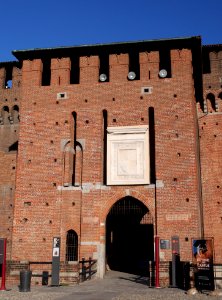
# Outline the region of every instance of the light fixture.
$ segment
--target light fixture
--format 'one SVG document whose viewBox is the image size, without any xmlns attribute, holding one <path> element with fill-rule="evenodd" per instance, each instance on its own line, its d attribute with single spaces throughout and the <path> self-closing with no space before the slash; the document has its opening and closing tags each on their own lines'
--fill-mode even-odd
<svg viewBox="0 0 222 300">
<path fill-rule="evenodd" d="M 165 78 L 167 75 L 167 71 L 165 69 L 161 69 L 159 72 L 159 77 L 161 78 Z"/>
<path fill-rule="evenodd" d="M 137 77 L 136 76 L 135 72 L 132 71 L 128 73 L 128 78 L 129 80 L 133 80 Z"/>
<path fill-rule="evenodd" d="M 105 82 L 107 79 L 107 75 L 105 74 L 100 74 L 99 79 L 101 82 Z"/>
</svg>

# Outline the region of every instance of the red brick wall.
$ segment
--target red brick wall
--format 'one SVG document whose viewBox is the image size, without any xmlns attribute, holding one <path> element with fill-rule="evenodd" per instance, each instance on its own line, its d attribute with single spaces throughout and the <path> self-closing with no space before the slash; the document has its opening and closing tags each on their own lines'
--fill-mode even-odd
<svg viewBox="0 0 222 300">
<path fill-rule="evenodd" d="M 208 50 L 209 52 L 211 72 L 203 75 L 205 111 L 199 110 L 199 132 L 200 138 L 201 160 L 202 185 L 203 189 L 204 219 L 205 236 L 214 237 L 215 255 L 216 262 L 221 263 L 222 259 L 222 232 L 221 228 L 222 224 L 222 203 L 221 199 L 222 195 L 222 164 L 221 160 L 222 144 L 222 114 L 221 116 L 222 108 L 222 76 L 221 78 L 222 70 L 221 62 L 222 58 L 222 50 L 220 47 L 216 52 Z M 216 109 L 212 107 L 211 101 L 212 97 L 209 94 L 213 95 L 216 103 Z"/>
<path fill-rule="evenodd" d="M 68 85 L 67 73 L 70 67 L 69 59 L 52 59 L 51 86 L 40 86 L 42 68 L 41 59 L 23 62 L 23 93 L 21 109 L 20 137 L 16 183 L 16 197 L 14 215 L 13 242 L 12 256 L 14 260 L 51 260 L 52 237 L 59 235 L 62 241 L 61 258 L 65 259 L 65 246 L 66 232 L 72 228 L 78 233 L 81 243 L 80 256 L 88 257 L 97 254 L 97 244 L 105 242 L 105 221 L 110 208 L 118 200 L 127 195 L 131 195 L 144 203 L 154 217 L 155 195 L 154 185 L 146 186 L 117 186 L 107 187 L 103 186 L 103 123 L 102 110 L 108 110 L 108 126 L 128 126 L 149 124 L 148 115 L 148 107 L 154 107 L 155 113 L 156 147 L 156 171 L 159 184 L 156 191 L 158 216 L 157 227 L 160 238 L 171 239 L 171 235 L 179 235 L 181 244 L 181 260 L 191 260 L 191 238 L 200 235 L 199 224 L 199 205 L 197 143 L 196 115 L 191 50 L 171 50 L 172 68 L 172 78 L 160 79 L 158 75 L 159 69 L 159 52 L 141 53 L 140 58 L 141 69 L 140 80 L 127 81 L 128 65 L 128 54 L 110 54 L 110 82 L 98 83 L 99 67 L 99 59 L 96 55 L 89 57 L 80 57 L 80 84 Z M 73 127 L 72 111 L 77 112 L 77 140 L 84 140 L 82 175 L 83 190 L 79 187 L 62 190 L 58 188 L 64 183 L 64 155 L 61 149 L 61 142 L 72 138 Z M 162 250 L 161 255 L 162 260 L 171 260 L 171 250 Z M 153 93 L 148 95 L 140 95 L 143 86 L 151 86 Z M 57 100 L 58 92 L 67 92 L 68 99 Z M 79 173 L 82 168 L 79 163 Z"/>
<path fill-rule="evenodd" d="M 13 224 L 14 199 L 16 164 L 17 154 L 16 150 L 10 148 L 18 139 L 19 127 L 18 118 L 13 115 L 13 107 L 16 106 L 20 107 L 21 89 L 21 70 L 16 66 L 13 67 L 12 76 L 12 88 L 8 89 L 5 89 L 6 68 L 7 64 L 0 66 L 0 117 L 2 117 L 0 127 L 0 175 L 0 210 L 1 214 L 0 223 L 0 238 L 7 238 L 7 259 L 11 259 L 12 224 Z M 7 107 L 9 114 L 7 113 L 4 120 L 4 107 Z M 8 117 L 11 117 L 10 121 Z"/>
<path fill-rule="evenodd" d="M 52 236 L 61 236 L 61 261 L 65 260 L 66 231 L 72 229 L 77 232 L 80 244 L 79 257 L 97 257 L 99 245 L 105 243 L 105 225 L 107 214 L 114 203 L 125 196 L 130 195 L 141 201 L 149 208 L 160 238 L 170 240 L 173 235 L 178 235 L 180 239 L 181 260 L 192 260 L 191 239 L 201 236 L 201 193 L 203 200 L 204 233 L 206 237 L 214 237 L 215 253 L 216 262 L 221 263 L 222 234 L 221 167 L 220 156 L 222 145 L 220 135 L 222 124 L 221 116 L 222 108 L 222 85 L 221 68 L 222 50 L 210 51 L 211 72 L 203 75 L 204 105 L 196 107 L 191 51 L 187 49 L 171 51 L 172 78 L 159 79 L 158 75 L 159 69 L 159 51 L 140 52 L 140 80 L 127 81 L 129 58 L 127 53 L 109 54 L 109 82 L 102 83 L 98 82 L 100 61 L 98 55 L 80 56 L 80 83 L 71 85 L 69 76 L 71 65 L 69 57 L 51 59 L 51 86 L 41 86 L 42 68 L 42 59 L 24 60 L 22 72 L 15 63 L 13 70 L 13 85 L 11 89 L 5 89 L 5 66 L 0 64 L 0 112 L 3 117 L 3 107 L 8 106 L 7 122 L 0 124 L 0 208 L 1 212 L 0 229 L 0 237 L 8 237 L 7 259 L 15 261 L 52 261 Z M 149 125 L 148 107 L 153 107 L 155 112 L 156 170 L 157 183 L 156 190 L 154 184 L 143 186 L 103 186 L 104 151 L 103 134 L 103 109 L 108 113 L 108 126 Z M 75 187 L 60 188 L 65 183 L 72 183 L 73 152 L 64 152 L 64 146 L 68 141 L 67 148 L 73 147 L 74 125 L 72 112 L 76 112 L 76 138 L 82 145 L 83 150 L 76 148 L 76 160 Z M 171 260 L 171 249 L 160 251 L 161 261 L 166 263 Z M 16 104 L 19 108 L 21 123 L 13 123 L 13 108 Z M 152 94 L 141 94 L 141 87 L 152 87 Z M 18 140 L 19 134 L 19 152 L 9 149 Z M 57 99 L 57 93 L 66 93 L 67 98 Z M 155 196 L 157 208 L 157 222 L 155 222 Z M 199 176 L 201 170 L 201 182 Z"/>
</svg>

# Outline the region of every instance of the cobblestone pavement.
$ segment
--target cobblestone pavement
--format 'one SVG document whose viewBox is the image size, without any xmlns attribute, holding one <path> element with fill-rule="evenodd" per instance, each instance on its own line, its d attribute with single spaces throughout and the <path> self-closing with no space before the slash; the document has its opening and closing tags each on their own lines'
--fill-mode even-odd
<svg viewBox="0 0 222 300">
<path fill-rule="evenodd" d="M 112 271 L 107 274 L 103 280 L 96 279 L 73 286 L 47 287 L 31 287 L 31 292 L 19 292 L 18 287 L 13 287 L 6 291 L 0 291 L 0 299 L 5 300 L 18 300 L 23 299 L 36 300 L 55 300 L 53 299 L 62 300 L 149 300 L 181 300 L 218 299 L 222 300 L 222 296 L 213 296 L 206 293 L 192 296 L 187 294 L 183 290 L 168 288 L 163 288 L 157 289 L 148 287 L 146 278 L 142 278 L 134 275 L 124 273 L 114 272 Z"/>
</svg>

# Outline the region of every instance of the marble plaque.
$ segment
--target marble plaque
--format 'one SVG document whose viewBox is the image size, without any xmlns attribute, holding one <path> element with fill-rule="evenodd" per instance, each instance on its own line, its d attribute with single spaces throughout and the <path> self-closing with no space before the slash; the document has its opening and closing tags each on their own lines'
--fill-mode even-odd
<svg viewBox="0 0 222 300">
<path fill-rule="evenodd" d="M 150 183 L 149 176 L 149 147 L 148 130 L 148 126 L 123 126 L 119 127 L 108 127 L 107 130 L 107 185 L 125 185 L 148 184 Z"/>
</svg>

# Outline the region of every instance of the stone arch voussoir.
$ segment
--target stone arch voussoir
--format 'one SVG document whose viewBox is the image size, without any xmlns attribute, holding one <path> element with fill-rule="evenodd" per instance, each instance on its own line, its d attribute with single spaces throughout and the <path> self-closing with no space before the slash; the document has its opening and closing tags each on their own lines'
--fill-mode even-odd
<svg viewBox="0 0 222 300">
<path fill-rule="evenodd" d="M 127 193 L 125 189 L 125 191 L 120 191 L 115 193 L 107 202 L 107 203 L 104 208 L 101 217 L 101 222 L 106 222 L 106 218 L 110 210 L 115 203 L 121 199 L 127 196 L 130 196 L 136 199 L 144 204 L 151 213 L 152 213 L 152 211 L 149 206 L 148 208 L 147 201 L 147 196 L 135 190 L 127 190 Z"/>
</svg>

